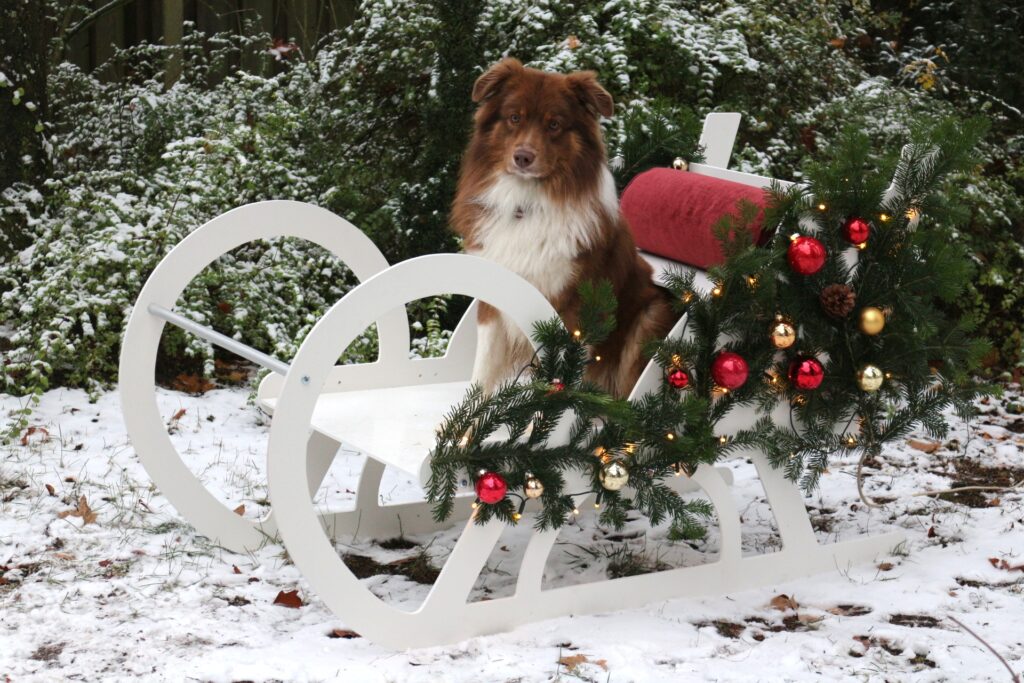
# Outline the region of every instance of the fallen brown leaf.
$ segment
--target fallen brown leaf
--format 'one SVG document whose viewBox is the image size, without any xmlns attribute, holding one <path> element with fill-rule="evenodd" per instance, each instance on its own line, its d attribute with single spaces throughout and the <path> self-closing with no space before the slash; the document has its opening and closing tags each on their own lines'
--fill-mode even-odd
<svg viewBox="0 0 1024 683">
<path fill-rule="evenodd" d="M 829 40 L 829 44 L 833 47 L 837 49 L 841 49 L 845 47 L 846 41 L 846 37 L 838 37 Z"/>
<path fill-rule="evenodd" d="M 232 565 L 232 569 L 234 574 L 240 574 L 242 573 L 240 569 L 235 565 Z"/>
<path fill-rule="evenodd" d="M 328 633 L 328 638 L 333 638 L 352 639 L 361 637 L 359 634 L 352 630 L 335 628 Z"/>
<path fill-rule="evenodd" d="M 80 517 L 83 521 L 83 525 L 95 523 L 97 519 L 97 514 L 91 508 L 87 502 L 84 495 L 79 498 L 77 509 L 65 511 L 58 513 L 57 517 L 63 519 L 69 516 Z"/>
<path fill-rule="evenodd" d="M 937 533 L 934 526 L 930 526 L 928 530 L 927 535 L 928 538 L 933 538 L 937 536 Z"/>
<path fill-rule="evenodd" d="M 56 552 L 52 555 L 58 559 L 71 561 L 75 559 L 74 555 L 70 553 L 62 552 Z"/>
<path fill-rule="evenodd" d="M 232 511 L 236 514 L 240 516 L 244 516 L 245 512 L 245 508 L 244 504 L 241 504 Z"/>
<path fill-rule="evenodd" d="M 193 374 L 181 373 L 171 383 L 171 388 L 191 394 L 202 394 L 214 388 L 216 386 L 204 377 Z"/>
<path fill-rule="evenodd" d="M 568 655 L 561 657 L 558 661 L 559 664 L 566 667 L 569 672 L 573 671 L 583 664 L 588 663 L 595 664 L 607 672 L 607 663 L 605 659 L 591 661 L 585 654 L 581 654 Z"/>
<path fill-rule="evenodd" d="M 303 606 L 304 604 L 297 590 L 287 591 L 282 590 L 278 594 L 275 599 L 273 604 L 297 609 Z"/>
<path fill-rule="evenodd" d="M 851 604 L 840 604 L 827 610 L 829 613 L 840 616 L 862 616 L 871 613 L 872 609 L 869 607 Z"/>
<path fill-rule="evenodd" d="M 55 488 L 50 484 L 45 484 L 45 487 L 47 491 L 49 496 L 55 496 Z"/>
<path fill-rule="evenodd" d="M 1024 564 L 1014 565 L 1009 564 L 1005 559 L 993 558 L 988 558 L 993 567 L 1006 571 L 1020 571 L 1024 572 Z"/>
<path fill-rule="evenodd" d="M 770 601 L 769 606 L 776 610 L 781 611 L 796 610 L 799 606 L 796 600 L 784 594 L 779 594 Z"/>
<path fill-rule="evenodd" d="M 911 448 L 928 453 L 932 453 L 939 449 L 941 443 L 932 441 L 916 439 L 909 439 L 907 443 Z"/>
<path fill-rule="evenodd" d="M 30 426 L 23 435 L 20 440 L 21 446 L 28 446 L 30 441 L 31 440 L 41 442 L 49 441 L 49 431 L 42 427 Z M 30 438 L 38 434 L 34 440 Z"/>
<path fill-rule="evenodd" d="M 889 562 L 883 562 L 878 564 L 878 569 L 882 571 L 889 571 L 893 569 L 894 565 Z"/>
</svg>

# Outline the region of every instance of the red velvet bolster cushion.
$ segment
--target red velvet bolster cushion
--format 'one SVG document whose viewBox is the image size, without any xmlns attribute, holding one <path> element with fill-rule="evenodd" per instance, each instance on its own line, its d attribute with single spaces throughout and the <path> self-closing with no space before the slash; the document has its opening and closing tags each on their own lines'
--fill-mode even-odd
<svg viewBox="0 0 1024 683">
<path fill-rule="evenodd" d="M 753 231 L 754 241 L 762 243 L 763 210 L 766 201 L 763 189 L 730 181 L 668 168 L 655 168 L 638 175 L 628 184 L 621 197 L 620 207 L 634 235 L 637 245 L 644 251 L 704 269 L 721 263 L 724 259 L 720 246 L 714 235 L 712 228 L 723 215 L 729 213 L 738 215 L 737 202 L 743 198 L 762 208 Z"/>
</svg>

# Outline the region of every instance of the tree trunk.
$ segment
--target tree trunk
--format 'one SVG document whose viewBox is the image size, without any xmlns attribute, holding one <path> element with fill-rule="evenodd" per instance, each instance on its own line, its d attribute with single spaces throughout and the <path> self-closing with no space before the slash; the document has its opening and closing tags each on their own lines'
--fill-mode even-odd
<svg viewBox="0 0 1024 683">
<path fill-rule="evenodd" d="M 0 119 L 3 123 L 3 133 L 0 137 L 0 191 L 18 182 L 33 182 L 45 172 L 46 162 L 42 147 L 42 134 L 36 127 L 45 119 L 47 108 L 47 90 L 49 21 L 45 12 L 46 3 L 35 0 L 8 0 L 0 13 Z"/>
</svg>

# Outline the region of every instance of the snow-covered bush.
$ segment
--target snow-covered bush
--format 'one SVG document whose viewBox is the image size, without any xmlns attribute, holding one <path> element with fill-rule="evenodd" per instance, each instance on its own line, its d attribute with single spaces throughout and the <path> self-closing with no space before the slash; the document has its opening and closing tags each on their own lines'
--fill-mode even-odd
<svg viewBox="0 0 1024 683">
<path fill-rule="evenodd" d="M 271 36 L 203 36 L 186 30 L 182 76 L 170 89 L 163 86 L 168 49 L 147 45 L 118 55 L 125 78 L 107 83 L 64 63 L 52 69 L 45 137 L 53 172 L 44 182 L 7 188 L 0 195 L 0 224 L 26 225 L 32 246 L 0 262 L 0 338 L 2 390 L 24 394 L 54 383 L 93 387 L 113 381 L 122 324 L 141 284 L 159 259 L 189 231 L 229 208 L 260 199 L 285 198 L 316 203 L 346 217 L 369 234 L 391 261 L 459 247 L 445 225 L 473 109 L 469 96 L 473 81 L 489 64 L 508 54 L 540 69 L 594 69 L 617 101 L 617 116 L 605 124 L 611 156 L 623 158 L 624 177 L 679 153 L 692 158 L 701 116 L 715 109 L 745 113 L 732 163 L 741 170 L 799 179 L 802 162 L 826 148 L 842 126 L 855 121 L 876 140 L 891 142 L 894 152 L 912 122 L 984 110 L 994 119 L 997 136 L 985 143 L 986 165 L 961 184 L 971 213 L 957 235 L 971 246 L 979 261 L 979 279 L 963 308 L 987 313 L 985 328 L 1008 363 L 1019 358 L 1024 314 L 1024 256 L 1018 235 L 1023 215 L 1020 114 L 980 92 L 943 88 L 942 47 L 919 40 L 897 41 L 901 14 L 873 12 L 865 3 L 740 0 L 713 2 L 654 0 L 466 0 L 365 0 L 352 26 L 323 40 L 314 50 L 271 49 Z M 353 284 L 343 266 L 311 245 L 286 241 L 246 246 L 221 259 L 190 286 L 179 305 L 193 317 L 286 359 L 318 315 Z M 438 353 L 460 308 L 432 302 L 416 307 L 417 353 Z M 212 368 L 213 350 L 203 342 L 169 331 L 162 351 L 173 367 Z M 375 346 L 372 330 L 350 357 L 372 357 Z M 230 70 L 241 62 L 250 72 Z"/>
<path fill-rule="evenodd" d="M 2 390 L 15 393 L 36 392 L 54 383 L 95 388 L 114 381 L 123 323 L 144 281 L 162 256 L 193 229 L 231 207 L 266 199 L 290 199 L 319 203 L 327 190 L 320 177 L 321 161 L 309 140 L 317 135 L 318 64 L 299 61 L 271 78 L 239 72 L 208 86 L 219 59 L 269 42 L 265 36 L 251 40 L 225 37 L 211 53 L 201 48 L 202 36 L 194 35 L 185 45 L 185 77 L 166 91 L 162 84 L 165 49 L 147 46 L 119 56 L 139 76 L 133 81 L 104 83 L 65 63 L 50 74 L 55 103 L 47 141 L 52 145 L 53 175 L 40 188 L 12 187 L 4 193 L 0 211 L 23 215 L 33 244 L 0 266 L 0 317 L 6 326 Z M 187 288 L 178 307 L 195 319 L 281 357 L 290 358 L 308 329 L 354 282 L 348 270 L 324 250 L 294 239 L 246 245 L 218 260 Z M 203 341 L 169 328 L 162 348 L 169 370 L 213 371 L 213 349 Z M 433 355 L 444 349 L 445 336 L 435 331 L 417 342 L 414 352 Z M 373 329 L 349 351 L 349 358 L 364 359 L 376 355 Z M 419 330 L 436 328 L 437 304 L 417 308 Z"/>
</svg>

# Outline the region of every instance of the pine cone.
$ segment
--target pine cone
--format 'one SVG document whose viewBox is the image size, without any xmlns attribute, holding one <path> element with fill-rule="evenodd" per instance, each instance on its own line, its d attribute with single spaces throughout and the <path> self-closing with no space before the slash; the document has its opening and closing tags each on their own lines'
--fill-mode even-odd
<svg viewBox="0 0 1024 683">
<path fill-rule="evenodd" d="M 856 298 L 852 288 L 845 284 L 833 284 L 824 288 L 820 295 L 821 304 L 826 313 L 833 317 L 840 318 L 844 318 L 855 308 Z"/>
</svg>

